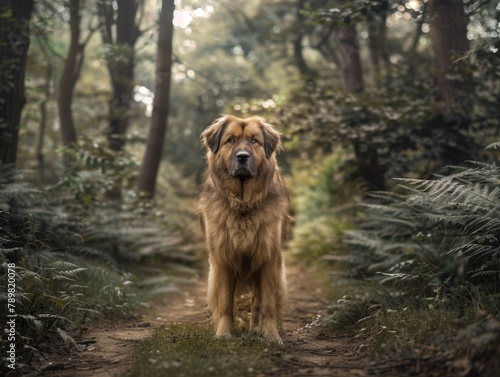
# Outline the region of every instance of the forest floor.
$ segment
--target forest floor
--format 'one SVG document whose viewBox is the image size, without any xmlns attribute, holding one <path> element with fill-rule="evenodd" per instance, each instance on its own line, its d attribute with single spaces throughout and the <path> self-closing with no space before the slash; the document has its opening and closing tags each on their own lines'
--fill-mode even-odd
<svg viewBox="0 0 500 377">
<path fill-rule="evenodd" d="M 484 373 L 476 374 L 478 370 L 471 355 L 456 350 L 450 351 L 449 346 L 454 340 L 446 338 L 440 338 L 416 350 L 398 355 L 376 354 L 374 339 L 345 333 L 333 333 L 326 325 L 328 301 L 328 283 L 316 272 L 295 264 L 288 267 L 289 299 L 289 309 L 285 317 L 282 333 L 284 345 L 276 351 L 278 346 L 272 346 L 260 351 L 251 358 L 266 358 L 265 369 L 247 368 L 250 376 L 340 376 L 344 377 L 367 376 L 399 377 L 408 376 L 489 376 L 488 368 L 482 367 Z M 118 377 L 131 375 L 141 344 L 152 338 L 159 329 L 180 324 L 193 325 L 211 332 L 209 325 L 206 304 L 206 280 L 204 276 L 197 276 L 179 292 L 154 303 L 144 312 L 140 322 L 102 322 L 95 328 L 84 331 L 78 343 L 80 351 L 75 350 L 70 354 L 46 359 L 31 376 L 71 377 L 109 376 Z M 192 376 L 188 371 L 179 373 L 182 369 L 182 360 L 175 360 L 166 364 L 168 368 L 177 368 L 176 374 L 146 371 L 132 374 L 149 376 L 176 375 Z M 207 365 L 206 376 L 215 375 L 211 370 Z M 205 374 L 196 373 L 192 375 L 201 376 Z M 491 324 L 494 328 L 498 323 Z M 500 331 L 500 326 L 494 330 Z"/>
</svg>

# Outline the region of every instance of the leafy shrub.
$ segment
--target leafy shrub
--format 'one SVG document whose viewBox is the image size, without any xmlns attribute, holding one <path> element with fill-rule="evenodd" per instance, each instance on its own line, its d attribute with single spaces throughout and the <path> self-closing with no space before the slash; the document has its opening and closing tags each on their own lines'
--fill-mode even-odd
<svg viewBox="0 0 500 377">
<path fill-rule="evenodd" d="M 345 179 L 345 175 L 350 173 L 343 168 L 343 163 L 347 157 L 348 153 L 342 149 L 336 153 L 325 157 L 320 155 L 311 160 L 298 160 L 294 161 L 292 173 L 293 178 L 289 185 L 292 192 L 293 211 L 297 214 L 293 235 L 289 248 L 296 255 L 315 258 L 326 254 L 340 245 L 342 232 L 351 227 L 349 216 L 349 210 L 353 207 L 344 204 L 356 201 L 355 192 L 357 191 L 356 184 Z"/>
<path fill-rule="evenodd" d="M 141 259 L 156 257 L 166 260 L 192 263 L 198 260 L 197 250 L 201 250 L 199 246 L 198 223 L 186 197 L 193 198 L 195 191 L 191 180 L 182 177 L 175 167 L 167 163 L 162 165 L 158 178 L 156 199 L 152 200 L 142 198 L 136 193 L 137 169 L 138 165 L 135 156 L 125 151 L 116 152 L 109 150 L 105 145 L 94 142 L 81 142 L 77 149 L 66 151 L 71 154 L 72 163 L 60 181 L 52 188 L 60 194 L 66 208 L 76 215 L 85 217 L 85 223 L 82 234 L 86 245 L 98 248 L 119 261 L 135 262 Z"/>
<path fill-rule="evenodd" d="M 434 59 L 428 52 L 417 55 L 397 49 L 392 51 L 389 36 L 387 53 L 399 56 L 401 60 L 396 64 L 390 64 L 390 75 L 383 86 L 379 80 L 374 85 L 367 82 L 363 93 L 351 93 L 331 84 L 331 76 L 336 71 L 323 69 L 329 76 L 322 77 L 312 84 L 299 88 L 291 97 L 288 103 L 281 108 L 278 114 L 281 125 L 294 140 L 300 140 L 302 148 L 317 149 L 330 153 L 340 146 L 354 149 L 346 163 L 356 167 L 354 173 L 370 185 L 370 189 L 386 189 L 391 187 L 393 177 L 427 178 L 444 166 L 470 159 L 477 159 L 481 147 L 495 140 L 500 118 L 498 103 L 500 99 L 497 88 L 500 78 L 498 67 L 500 60 L 497 50 L 500 46 L 500 38 L 484 38 L 464 56 L 454 62 L 449 75 L 461 96 L 448 115 L 441 115 L 436 107 L 436 84 L 429 72 Z M 352 22 L 364 18 L 380 5 L 376 1 L 349 2 L 340 7 L 303 12 L 314 22 L 325 22 L 329 24 L 340 22 Z M 475 14 L 475 20 L 482 16 Z"/>
<path fill-rule="evenodd" d="M 69 214 L 62 205 L 60 197 L 43 190 L 35 189 L 24 183 L 0 183 L 0 279 L 2 287 L 7 287 L 9 267 L 14 265 L 15 279 L 16 346 L 19 351 L 17 360 L 21 365 L 30 359 L 38 344 L 47 337 L 60 336 L 68 336 L 80 325 L 88 320 L 103 316 L 128 316 L 133 313 L 138 302 L 132 281 L 134 276 L 119 269 L 114 259 L 100 249 L 85 245 L 82 239 L 82 220 Z M 6 289 L 0 293 L 0 314 L 4 319 L 9 313 L 7 304 L 8 296 Z M 2 338 L 2 348 L 7 345 Z"/>
<path fill-rule="evenodd" d="M 18 316 L 16 324 L 16 345 L 19 351 L 17 363 L 27 363 L 37 351 L 38 345 L 50 338 L 57 338 L 71 347 L 78 346 L 73 337 L 81 326 L 100 317 L 129 317 L 135 315 L 140 300 L 137 286 L 141 278 L 159 271 L 160 265 L 152 262 L 179 261 L 192 263 L 198 260 L 196 253 L 196 239 L 191 231 L 192 214 L 184 209 L 174 190 L 169 190 L 169 205 L 162 197 L 156 202 L 138 199 L 132 189 L 132 181 L 136 179 L 134 159 L 124 153 L 112 153 L 95 144 L 80 146 L 79 150 L 69 151 L 72 162 L 61 181 L 46 189 L 35 188 L 10 172 L 0 175 L 6 179 L 0 182 L 0 281 L 5 288 L 10 265 L 15 264 L 16 296 L 15 311 Z M 6 290 L 0 293 L 0 315 L 6 319 L 8 295 Z M 163 284 L 156 279 L 143 279 L 140 284 Z M 2 349 L 8 344 L 2 339 Z"/>
<path fill-rule="evenodd" d="M 379 323 L 379 330 L 384 326 L 400 334 L 409 318 L 425 322 L 429 328 L 438 329 L 426 322 L 431 320 L 439 324 L 445 317 L 457 326 L 467 324 L 479 310 L 498 317 L 500 313 L 499 289 L 500 285 L 500 223 L 498 219 L 500 208 L 500 168 L 493 163 L 470 162 L 470 167 L 453 166 L 451 174 L 432 180 L 398 179 L 402 192 L 381 192 L 372 194 L 378 202 L 364 203 L 365 217 L 358 228 L 347 233 L 344 243 L 351 257 L 352 275 L 371 281 L 370 289 L 366 289 L 366 283 L 353 295 L 340 301 L 334 308 L 333 322 L 344 323 L 350 317 L 353 323 Z M 499 148 L 500 144 L 496 142 L 487 148 Z M 418 312 L 426 314 L 418 317 Z"/>
</svg>

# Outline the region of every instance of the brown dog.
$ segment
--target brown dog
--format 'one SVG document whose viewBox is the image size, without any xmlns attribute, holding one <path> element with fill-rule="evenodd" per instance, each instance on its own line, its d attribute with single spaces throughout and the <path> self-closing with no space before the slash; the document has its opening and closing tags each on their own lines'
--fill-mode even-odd
<svg viewBox="0 0 500 377">
<path fill-rule="evenodd" d="M 286 299 L 286 281 L 282 249 L 287 239 L 290 222 L 288 192 L 276 161 L 275 151 L 281 147 L 280 134 L 260 117 L 238 118 L 231 116 L 221 116 L 201 134 L 202 142 L 206 148 L 208 167 L 200 192 L 198 204 L 202 226 L 206 238 L 209 255 L 208 303 L 217 337 L 230 337 L 234 324 L 234 297 L 239 288 L 249 288 L 252 294 L 250 329 L 262 333 L 268 340 L 282 343 L 278 330 L 281 323 L 284 304 Z"/>
</svg>

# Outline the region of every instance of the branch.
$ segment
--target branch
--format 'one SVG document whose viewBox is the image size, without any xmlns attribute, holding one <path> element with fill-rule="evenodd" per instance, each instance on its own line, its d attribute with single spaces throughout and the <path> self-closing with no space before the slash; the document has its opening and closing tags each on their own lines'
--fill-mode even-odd
<svg viewBox="0 0 500 377">
<path fill-rule="evenodd" d="M 103 1 L 97 3 L 98 17 L 102 19 L 100 21 L 101 31 L 101 35 L 102 39 L 105 44 L 113 44 L 112 26 L 114 23 L 114 13 L 110 3 L 106 3 Z"/>
</svg>

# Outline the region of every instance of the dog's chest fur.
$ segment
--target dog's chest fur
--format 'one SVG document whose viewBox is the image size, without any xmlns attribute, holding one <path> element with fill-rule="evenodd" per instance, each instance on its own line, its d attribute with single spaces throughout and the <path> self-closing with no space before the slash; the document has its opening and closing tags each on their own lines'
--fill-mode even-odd
<svg viewBox="0 0 500 377">
<path fill-rule="evenodd" d="M 229 234 L 229 241 L 231 244 L 233 250 L 237 252 L 251 252 L 255 245 L 257 234 L 261 226 L 260 215 L 251 212 L 243 214 L 233 211 L 232 211 L 230 216 L 228 217 L 226 226 Z"/>
</svg>

